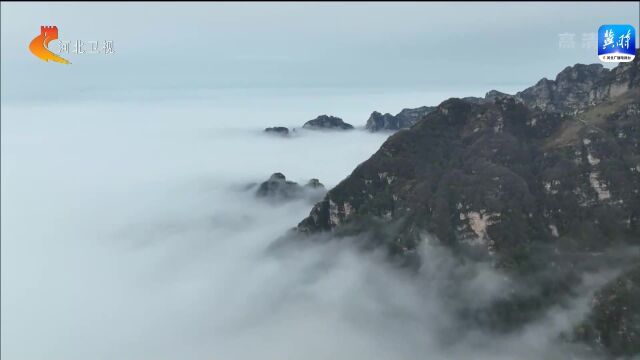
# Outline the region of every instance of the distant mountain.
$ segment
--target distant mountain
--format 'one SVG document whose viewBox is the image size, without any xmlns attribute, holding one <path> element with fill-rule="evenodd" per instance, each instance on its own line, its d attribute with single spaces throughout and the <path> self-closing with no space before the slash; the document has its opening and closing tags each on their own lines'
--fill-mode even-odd
<svg viewBox="0 0 640 360">
<path fill-rule="evenodd" d="M 282 202 L 304 198 L 310 201 L 315 202 L 322 198 L 326 192 L 324 185 L 317 179 L 311 179 L 303 186 L 293 181 L 287 180 L 284 174 L 280 173 L 274 173 L 265 181 L 259 184 L 255 192 L 256 197 L 265 199 L 276 202 Z M 247 188 L 251 189 L 254 185 Z"/>
<path fill-rule="evenodd" d="M 372 132 L 383 130 L 397 130 L 410 127 L 414 124 L 421 118 L 432 111 L 436 109 L 436 107 L 423 106 L 418 108 L 410 109 L 404 109 L 395 116 L 388 113 L 382 114 L 378 112 L 373 112 L 367 122 L 365 128 Z"/>
<path fill-rule="evenodd" d="M 609 71 L 598 65 L 575 65 L 560 72 L 555 80 L 542 79 L 537 84 L 514 95 L 491 92 L 484 98 L 448 99 L 433 109 L 422 108 L 425 114 L 407 130 L 392 134 L 381 148 L 325 196 L 297 226 L 297 233 L 306 234 L 329 231 L 336 236 L 365 234 L 371 247 L 385 246 L 391 255 L 408 263 L 418 261 L 415 248 L 429 233 L 464 259 L 489 260 L 531 288 L 528 294 L 516 294 L 479 316 L 494 328 L 507 329 L 516 328 L 533 319 L 537 313 L 561 302 L 577 286 L 580 275 L 609 261 L 608 266 L 626 267 L 627 262 L 640 263 L 640 256 L 631 252 L 615 260 L 605 260 L 612 249 L 640 244 L 640 52 L 632 63 L 624 63 Z M 640 314 L 614 316 L 609 310 L 623 306 L 636 309 L 640 296 L 637 290 L 617 294 L 627 288 L 612 284 L 605 288 L 591 319 L 576 336 L 594 346 L 600 346 L 611 354 L 628 356 L 640 352 Z M 401 127 L 396 115 L 374 113 L 367 124 L 370 130 Z M 618 279 L 636 290 L 640 285 L 638 275 Z"/>
<path fill-rule="evenodd" d="M 303 128 L 315 130 L 319 129 L 336 130 L 347 130 L 355 128 L 351 124 L 345 123 L 342 119 L 338 117 L 325 115 L 321 115 L 314 119 L 306 122 L 303 126 Z"/>
<path fill-rule="evenodd" d="M 554 80 L 543 78 L 534 85 L 514 95 L 510 95 L 496 90 L 492 90 L 486 93 L 485 97 L 466 97 L 461 99 L 474 104 L 482 104 L 493 103 L 498 99 L 511 98 L 530 107 L 565 114 L 575 114 L 608 99 L 614 98 L 626 91 L 629 83 L 637 84 L 640 80 L 637 69 L 627 63 L 624 63 L 612 70 L 606 69 L 600 64 L 592 64 L 588 65 L 578 64 L 566 68 L 558 74 Z M 395 116 L 388 113 L 384 114 L 373 112 L 367 122 L 366 127 L 369 131 L 392 130 L 397 130 L 411 127 L 421 118 L 437 108 L 433 106 L 424 106 L 416 109 L 405 109 Z"/>
<path fill-rule="evenodd" d="M 278 135 L 283 136 L 288 136 L 289 134 L 289 129 L 286 127 L 277 126 L 275 127 L 268 127 L 264 129 L 265 134 L 266 133 Z"/>
</svg>

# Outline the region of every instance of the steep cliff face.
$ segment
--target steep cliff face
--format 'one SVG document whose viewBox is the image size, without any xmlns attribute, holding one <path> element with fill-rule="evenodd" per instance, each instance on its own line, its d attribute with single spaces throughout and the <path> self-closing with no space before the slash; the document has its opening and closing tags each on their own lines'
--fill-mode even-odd
<svg viewBox="0 0 640 360">
<path fill-rule="evenodd" d="M 356 168 L 350 176 L 328 193 L 325 199 L 314 207 L 309 217 L 303 220 L 297 228 L 302 232 L 351 229 L 370 222 L 383 224 L 398 221 L 406 223 L 389 242 L 396 249 L 414 249 L 422 231 L 434 234 L 442 241 L 483 247 L 489 253 L 500 253 L 508 248 L 524 246 L 534 240 L 570 244 L 578 241 L 583 248 L 606 246 L 601 239 L 639 239 L 640 123 L 639 63 L 637 58 L 633 63 L 623 64 L 610 71 L 598 65 L 578 65 L 564 69 L 552 83 L 546 80 L 514 96 L 490 92 L 493 101 L 473 102 L 457 99 L 447 100 L 431 111 L 410 129 L 391 136 L 373 156 Z"/>
<path fill-rule="evenodd" d="M 392 135 L 382 147 L 316 204 L 308 217 L 299 223 L 297 231 L 304 234 L 329 231 L 336 235 L 366 234 L 370 246 L 386 246 L 393 256 L 411 259 L 417 246 L 429 234 L 464 258 L 491 260 L 494 264 L 540 290 L 523 298 L 516 296 L 499 305 L 496 313 L 504 315 L 496 323 L 498 327 L 512 327 L 531 319 L 535 312 L 560 300 L 577 283 L 582 268 L 601 253 L 620 246 L 640 245 L 640 112 L 639 61 L 632 62 L 609 71 L 597 65 L 577 65 L 563 70 L 554 81 L 545 80 L 513 96 L 496 93 L 479 101 L 452 99 L 445 101 L 410 128 Z M 594 322 L 590 333 L 609 333 L 623 325 Z M 635 333 L 625 333 L 635 339 Z M 546 274 L 542 283 L 540 274 Z"/>
<path fill-rule="evenodd" d="M 566 68 L 556 76 L 555 80 L 542 79 L 535 85 L 516 94 L 516 97 L 529 106 L 533 107 L 537 107 L 543 110 L 563 112 L 574 112 L 585 107 L 590 105 L 593 100 L 589 95 L 595 84 L 602 80 L 608 71 L 599 64 L 583 65 L 578 63 L 577 65 Z"/>
<path fill-rule="evenodd" d="M 526 251 L 532 242 L 550 242 L 593 249 L 610 245 L 601 239 L 640 239 L 638 209 L 639 173 L 638 144 L 638 98 L 635 92 L 609 105 L 613 109 L 602 119 L 590 111 L 577 118 L 531 109 L 511 99 L 500 100 L 493 104 L 476 105 L 457 99 L 448 100 L 412 128 L 391 136 L 381 149 L 329 193 L 323 201 L 315 206 L 309 217 L 301 222 L 298 229 L 303 232 L 326 230 L 341 231 L 356 228 L 366 229 L 370 223 L 386 224 L 400 221 L 404 223 L 393 236 L 384 239 L 395 252 L 414 249 L 424 231 L 436 235 L 441 241 L 498 255 L 510 262 L 518 252 Z"/>
<path fill-rule="evenodd" d="M 396 117 L 388 113 L 383 114 L 379 112 L 374 111 L 370 116 L 365 126 L 366 129 L 372 132 L 383 130 L 396 130 L 402 128 L 406 126 L 401 125 Z"/>
<path fill-rule="evenodd" d="M 624 63 L 611 70 L 606 69 L 600 64 L 583 65 L 579 64 L 566 68 L 557 75 L 555 80 L 542 79 L 537 84 L 518 93 L 514 97 L 528 106 L 550 111 L 572 114 L 576 114 L 602 102 L 614 99 L 632 88 L 638 88 L 639 80 L 637 61 L 630 63 Z"/>
</svg>

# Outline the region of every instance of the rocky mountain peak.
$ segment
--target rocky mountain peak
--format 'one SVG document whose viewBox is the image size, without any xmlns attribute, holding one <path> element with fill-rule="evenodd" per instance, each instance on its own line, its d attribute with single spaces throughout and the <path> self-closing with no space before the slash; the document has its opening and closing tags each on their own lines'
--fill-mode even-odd
<svg viewBox="0 0 640 360">
<path fill-rule="evenodd" d="M 303 126 L 303 128 L 310 129 L 323 129 L 346 130 L 355 128 L 350 124 L 344 122 L 341 118 L 333 116 L 321 115 L 316 118 L 312 120 L 307 121 Z"/>
<path fill-rule="evenodd" d="M 369 247 L 386 247 L 393 258 L 414 261 L 418 244 L 427 238 L 451 249 L 463 259 L 489 261 L 533 290 L 525 294 L 514 294 L 487 311 L 492 324 L 501 328 L 516 327 L 535 317 L 535 313 L 559 303 L 579 284 L 582 269 L 593 266 L 599 255 L 619 247 L 640 246 L 640 77 L 637 60 L 608 71 L 599 65 L 577 65 L 564 69 L 554 80 L 542 79 L 535 85 L 513 96 L 492 91 L 483 99 L 450 99 L 443 102 L 407 129 L 391 135 L 380 149 L 328 193 L 296 227 L 299 235 L 330 231 L 336 237 L 358 235 L 366 240 Z M 636 354 L 640 338 L 640 319 L 624 317 L 628 309 L 635 309 L 640 295 L 637 269 L 633 276 L 625 275 L 597 294 L 592 316 L 576 333 L 577 338 L 597 344 L 613 355 Z M 373 119 L 386 118 L 381 113 L 373 113 Z M 629 254 L 624 261 L 639 262 Z"/>
<path fill-rule="evenodd" d="M 604 68 L 602 64 L 576 64 L 573 66 L 568 66 L 560 72 L 557 75 L 555 79 L 556 83 L 573 83 L 577 82 L 582 83 L 587 83 L 589 82 L 594 83 L 595 80 L 600 78 L 610 70 Z"/>
<path fill-rule="evenodd" d="M 266 133 L 278 135 L 283 136 L 288 136 L 289 134 L 289 129 L 286 127 L 278 126 L 274 126 L 276 127 L 268 127 L 264 129 L 265 134 Z"/>
<path fill-rule="evenodd" d="M 558 74 L 554 80 L 542 79 L 535 85 L 520 92 L 515 95 L 518 100 L 524 102 L 527 106 L 539 108 L 544 110 L 568 114 L 576 114 L 585 110 L 590 107 L 615 98 L 633 88 L 637 88 L 640 82 L 639 70 L 640 66 L 640 53 L 633 62 L 622 63 L 612 70 L 606 69 L 600 64 L 592 64 L 588 65 L 578 64 L 567 67 Z"/>
<path fill-rule="evenodd" d="M 503 98 L 510 98 L 514 96 L 495 90 L 489 90 L 485 95 L 484 100 L 488 102 L 493 102 L 498 99 Z"/>
<path fill-rule="evenodd" d="M 316 178 L 310 179 L 303 187 L 296 182 L 287 180 L 285 175 L 279 172 L 272 174 L 267 181 L 262 182 L 258 187 L 255 193 L 256 196 L 260 198 L 264 198 L 275 201 L 283 201 L 304 198 L 313 201 L 318 201 L 326 192 L 324 185 Z"/>
<path fill-rule="evenodd" d="M 424 116 L 435 109 L 435 107 L 425 106 L 417 108 L 406 108 L 401 111 L 395 116 L 388 113 L 383 114 L 379 112 L 375 111 L 372 113 L 367 121 L 365 128 L 372 132 L 384 130 L 391 130 L 393 131 L 413 126 L 418 121 Z"/>
</svg>

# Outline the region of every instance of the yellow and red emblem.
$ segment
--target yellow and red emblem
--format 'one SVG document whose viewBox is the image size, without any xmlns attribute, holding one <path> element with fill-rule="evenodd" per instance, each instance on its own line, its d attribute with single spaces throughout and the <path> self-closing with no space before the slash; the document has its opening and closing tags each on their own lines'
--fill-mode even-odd
<svg viewBox="0 0 640 360">
<path fill-rule="evenodd" d="M 52 61 L 64 64 L 69 64 L 71 63 L 67 60 L 50 51 L 48 48 L 49 43 L 54 40 L 58 39 L 58 30 L 57 26 L 41 26 L 41 33 L 36 37 L 32 40 L 29 46 L 30 51 L 37 57 L 46 62 Z"/>
</svg>

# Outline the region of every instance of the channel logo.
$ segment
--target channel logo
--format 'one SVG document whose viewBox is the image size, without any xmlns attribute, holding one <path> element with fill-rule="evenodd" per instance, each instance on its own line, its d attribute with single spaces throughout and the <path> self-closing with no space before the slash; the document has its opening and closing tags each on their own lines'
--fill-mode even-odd
<svg viewBox="0 0 640 360">
<path fill-rule="evenodd" d="M 57 26 L 41 26 L 40 30 L 40 34 L 34 38 L 31 42 L 29 46 L 29 50 L 37 57 L 42 60 L 46 62 L 52 61 L 64 64 L 70 64 L 69 61 L 50 51 L 48 47 L 49 43 L 54 40 L 58 39 L 58 30 Z"/>
</svg>

